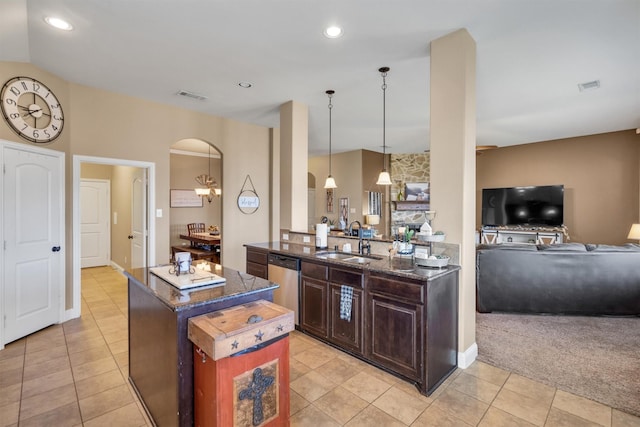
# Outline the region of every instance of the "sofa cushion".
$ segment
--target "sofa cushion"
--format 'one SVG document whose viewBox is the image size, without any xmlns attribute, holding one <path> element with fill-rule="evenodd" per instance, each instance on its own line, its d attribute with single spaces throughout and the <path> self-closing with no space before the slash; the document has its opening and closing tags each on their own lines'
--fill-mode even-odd
<svg viewBox="0 0 640 427">
<path fill-rule="evenodd" d="M 640 252 L 640 245 L 636 244 L 615 245 L 593 244 L 586 245 L 588 251 L 593 252 Z"/>
<path fill-rule="evenodd" d="M 560 244 L 542 245 L 537 245 L 538 250 L 543 251 L 550 251 L 573 252 L 587 252 L 587 249 L 585 245 L 581 243 L 558 243 Z"/>
</svg>

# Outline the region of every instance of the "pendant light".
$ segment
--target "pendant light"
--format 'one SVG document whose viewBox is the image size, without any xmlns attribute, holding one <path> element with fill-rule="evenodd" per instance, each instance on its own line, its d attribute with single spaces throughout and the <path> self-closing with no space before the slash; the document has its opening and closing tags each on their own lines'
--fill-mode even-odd
<svg viewBox="0 0 640 427">
<path fill-rule="evenodd" d="M 194 179 L 203 187 L 195 188 L 195 191 L 198 196 L 205 197 L 207 198 L 210 204 L 214 195 L 220 197 L 221 193 L 221 190 L 217 188 L 217 184 L 214 178 L 210 175 L 211 163 L 211 147 L 208 143 L 208 174 L 201 174 Z"/>
<path fill-rule="evenodd" d="M 376 185 L 392 185 L 390 175 L 385 166 L 386 156 L 386 87 L 386 78 L 387 74 L 390 69 L 389 67 L 382 67 L 378 69 L 383 78 L 382 91 L 383 89 L 383 163 L 383 167 L 380 173 Z"/>
<path fill-rule="evenodd" d="M 335 181 L 331 173 L 331 166 L 332 146 L 331 142 L 332 132 L 332 119 L 331 121 L 332 115 L 332 97 L 335 92 L 334 90 L 327 90 L 326 93 L 328 95 L 329 101 L 328 107 L 329 113 L 329 174 L 326 180 L 324 187 L 326 189 L 333 189 L 337 188 Z"/>
</svg>

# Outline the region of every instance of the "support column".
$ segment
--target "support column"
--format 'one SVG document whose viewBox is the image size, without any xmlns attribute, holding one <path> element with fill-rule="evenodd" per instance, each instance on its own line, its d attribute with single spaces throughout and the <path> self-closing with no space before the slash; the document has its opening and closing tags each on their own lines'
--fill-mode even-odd
<svg viewBox="0 0 640 427">
<path fill-rule="evenodd" d="M 431 168 L 430 174 L 431 186 L 431 203 L 436 212 L 436 229 L 445 231 L 448 243 L 460 244 L 460 261 L 459 326 L 458 362 L 460 367 L 465 368 L 475 360 L 477 353 L 475 338 L 475 220 L 476 169 L 475 164 L 476 124 L 476 49 L 475 42 L 466 29 L 461 29 L 431 42 L 431 59 L 430 102 L 431 120 L 430 124 Z"/>
<path fill-rule="evenodd" d="M 280 228 L 298 231 L 308 231 L 307 179 L 308 159 L 308 106 L 293 101 L 289 101 L 281 106 L 280 111 Z"/>
</svg>

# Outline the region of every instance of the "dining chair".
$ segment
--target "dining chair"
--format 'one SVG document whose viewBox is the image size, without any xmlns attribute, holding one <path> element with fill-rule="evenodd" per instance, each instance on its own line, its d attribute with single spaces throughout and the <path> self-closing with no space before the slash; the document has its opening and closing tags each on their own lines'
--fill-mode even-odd
<svg viewBox="0 0 640 427">
<path fill-rule="evenodd" d="M 205 224 L 203 223 L 189 223 L 191 224 L 187 224 L 188 234 L 190 235 L 194 233 L 201 233 L 205 232 Z"/>
</svg>

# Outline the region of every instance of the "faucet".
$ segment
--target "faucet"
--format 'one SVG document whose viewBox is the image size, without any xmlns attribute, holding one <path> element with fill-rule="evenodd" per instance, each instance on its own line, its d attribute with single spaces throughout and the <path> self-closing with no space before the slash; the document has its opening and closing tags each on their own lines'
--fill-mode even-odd
<svg viewBox="0 0 640 427">
<path fill-rule="evenodd" d="M 367 254 L 370 254 L 370 243 L 367 239 L 366 243 L 363 242 L 362 231 L 362 226 L 360 222 L 356 220 L 350 223 L 349 228 L 349 234 L 351 237 L 353 229 L 353 225 L 356 224 L 358 225 L 358 236 L 359 240 L 358 247 L 358 253 L 363 256 L 366 248 Z"/>
</svg>

